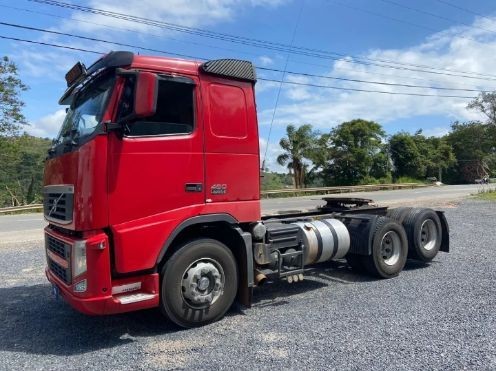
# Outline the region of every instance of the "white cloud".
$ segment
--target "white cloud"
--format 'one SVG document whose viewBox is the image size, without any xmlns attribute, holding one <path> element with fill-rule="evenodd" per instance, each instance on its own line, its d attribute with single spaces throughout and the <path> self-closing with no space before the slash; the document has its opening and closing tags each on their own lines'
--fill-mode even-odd
<svg viewBox="0 0 496 371">
<path fill-rule="evenodd" d="M 278 106 L 275 124 L 286 125 L 290 123 L 310 123 L 318 128 L 327 129 L 347 120 L 358 118 L 370 119 L 385 124 L 399 119 L 424 115 L 435 115 L 448 117 L 450 121 L 482 119 L 480 115 L 465 108 L 470 98 L 421 97 L 381 94 L 305 87 L 287 84 L 283 88 L 284 95 L 287 99 Z M 402 49 L 373 50 L 362 57 L 371 59 L 393 61 L 400 63 L 422 65 L 448 70 L 455 70 L 496 76 L 493 65 L 496 52 L 496 34 L 482 30 L 465 27 L 453 27 L 442 32 L 432 35 L 419 45 Z M 489 79 L 470 79 L 457 76 L 424 73 L 417 71 L 388 69 L 377 66 L 346 62 L 353 59 L 348 57 L 335 62 L 328 72 L 329 76 L 382 82 L 458 88 L 470 88 L 480 90 L 494 90 L 496 82 Z M 412 88 L 343 81 L 329 79 L 301 77 L 298 81 L 294 76 L 288 75 L 286 80 L 347 88 L 396 92 L 407 92 L 440 95 L 477 96 L 477 92 L 458 91 Z M 476 20 L 473 24 L 489 29 L 496 29 L 496 18 L 489 20 Z M 259 112 L 259 121 L 266 124 L 272 113 L 272 108 Z M 443 71 L 449 74 L 458 74 L 454 72 Z"/>
<path fill-rule="evenodd" d="M 262 67 L 263 66 L 269 66 L 274 64 L 274 60 L 270 57 L 263 55 L 264 56 L 260 56 L 258 59 Z"/>
<path fill-rule="evenodd" d="M 26 131 L 33 136 L 42 137 L 54 138 L 57 134 L 61 126 L 64 119 L 66 113 L 64 109 L 60 109 L 53 113 L 45 116 L 29 124 L 31 125 L 26 127 Z"/>
<path fill-rule="evenodd" d="M 311 88 L 303 85 L 292 85 L 291 89 L 285 89 L 286 96 L 291 100 L 300 101 L 308 100 L 313 98 L 313 94 L 311 92 Z M 284 81 L 288 81 L 300 84 L 310 83 L 312 81 L 308 77 L 296 75 L 287 75 Z"/>
<path fill-rule="evenodd" d="M 248 2 L 241 0 L 191 0 L 187 1 L 181 0 L 128 0 L 124 2 L 118 2 L 114 0 L 90 0 L 87 6 L 107 11 L 131 15 L 137 17 L 182 25 L 190 27 L 196 27 L 214 24 L 220 21 L 232 21 L 241 8 L 248 5 L 254 7 L 276 7 L 287 0 L 252 0 Z M 76 11 L 77 19 L 82 20 L 87 23 L 68 21 L 64 22 L 63 28 L 67 30 L 78 30 L 88 32 L 101 31 L 105 26 L 116 27 L 122 27 L 136 31 L 158 30 L 153 26 L 97 14 L 87 13 L 81 13 Z"/>
<path fill-rule="evenodd" d="M 255 88 L 256 94 L 260 94 L 264 92 L 268 91 L 272 89 L 276 89 L 280 87 L 280 82 L 274 81 L 258 80 L 255 86 Z"/>
<path fill-rule="evenodd" d="M 66 73 L 74 64 L 74 55 L 66 50 L 62 51 L 41 49 L 34 46 L 25 46 L 27 47 L 17 49 L 11 58 L 14 60 L 20 65 L 22 73 L 32 78 L 37 78 L 57 80 L 65 82 L 64 77 Z"/>
</svg>

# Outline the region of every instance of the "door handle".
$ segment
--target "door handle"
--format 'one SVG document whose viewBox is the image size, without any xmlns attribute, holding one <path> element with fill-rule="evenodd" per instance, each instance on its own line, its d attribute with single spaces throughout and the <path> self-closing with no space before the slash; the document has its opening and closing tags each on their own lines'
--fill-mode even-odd
<svg viewBox="0 0 496 371">
<path fill-rule="evenodd" d="M 203 187 L 202 183 L 186 183 L 185 186 L 185 191 L 188 192 L 201 192 L 203 191 Z"/>
</svg>

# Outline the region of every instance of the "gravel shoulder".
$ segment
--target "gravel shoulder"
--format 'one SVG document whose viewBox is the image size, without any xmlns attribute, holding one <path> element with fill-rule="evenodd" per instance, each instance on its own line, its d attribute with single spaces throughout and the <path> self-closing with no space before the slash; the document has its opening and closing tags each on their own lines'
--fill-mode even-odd
<svg viewBox="0 0 496 371">
<path fill-rule="evenodd" d="M 288 368 L 356 370 L 467 369 L 496 370 L 496 250 L 493 245 L 496 238 L 496 202 L 468 200 L 458 205 L 452 204 L 445 209 L 451 230 L 451 254 L 440 253 L 433 263 L 426 265 L 410 262 L 398 278 L 379 280 L 353 274 L 343 262 L 323 264 L 306 277 L 305 281 L 295 284 L 277 283 L 255 290 L 255 303 L 251 309 L 233 308 L 223 320 L 200 329 L 182 330 L 165 321 L 157 310 L 105 317 L 87 317 L 76 312 L 63 302 L 53 300 L 43 272 L 45 258 L 42 243 L 25 241 L 0 251 L 0 369 L 10 370 L 27 369 L 67 370 L 72 369 L 126 370 L 137 369 L 271 369 Z"/>
</svg>

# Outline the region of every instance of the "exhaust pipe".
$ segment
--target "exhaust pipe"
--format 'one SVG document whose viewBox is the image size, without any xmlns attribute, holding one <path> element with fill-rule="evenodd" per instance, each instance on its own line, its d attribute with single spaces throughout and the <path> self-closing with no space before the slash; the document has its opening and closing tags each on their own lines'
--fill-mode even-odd
<svg viewBox="0 0 496 371">
<path fill-rule="evenodd" d="M 266 275 L 261 272 L 262 271 L 256 270 L 255 271 L 255 283 L 257 286 L 261 286 L 265 283 L 267 279 Z"/>
</svg>

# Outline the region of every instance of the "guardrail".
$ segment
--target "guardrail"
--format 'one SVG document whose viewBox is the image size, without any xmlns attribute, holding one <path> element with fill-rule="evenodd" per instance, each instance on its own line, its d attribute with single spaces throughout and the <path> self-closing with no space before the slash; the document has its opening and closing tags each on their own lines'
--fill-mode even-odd
<svg viewBox="0 0 496 371">
<path fill-rule="evenodd" d="M 401 184 L 385 184 L 371 185 L 349 186 L 327 187 L 308 188 L 296 189 L 284 189 L 261 191 L 261 198 L 277 197 L 280 195 L 287 197 L 312 194 L 334 194 L 356 192 L 400 189 L 409 188 L 417 188 L 430 186 L 426 184 L 410 183 L 405 183 Z M 18 206 L 12 207 L 0 208 L 0 214 L 4 214 L 14 212 L 43 210 L 43 204 L 32 204 L 30 205 Z"/>
<path fill-rule="evenodd" d="M 43 208 L 43 204 L 32 204 L 30 205 L 17 206 L 13 207 L 0 208 L 0 214 L 4 214 L 13 212 L 26 211 L 31 211 L 40 210 L 40 212 Z"/>
<path fill-rule="evenodd" d="M 291 189 L 268 190 L 261 192 L 261 197 L 264 198 L 276 197 L 281 196 L 286 197 L 316 194 L 333 194 L 357 192 L 387 190 L 406 189 L 426 187 L 431 185 L 426 184 L 412 183 L 403 183 L 401 184 L 384 184 L 370 185 L 348 186 L 326 187 L 313 188 Z"/>
</svg>

